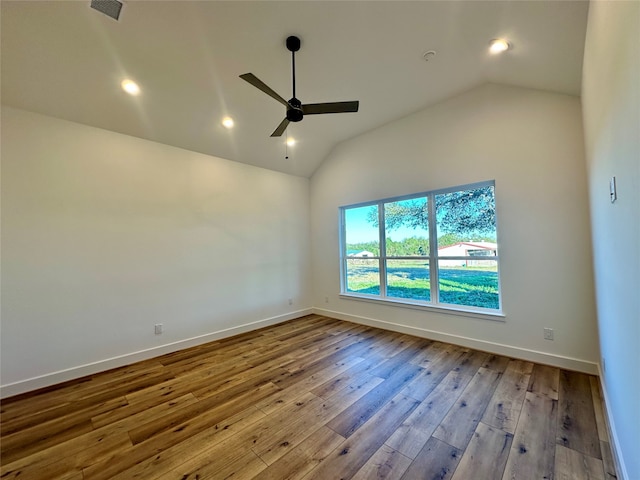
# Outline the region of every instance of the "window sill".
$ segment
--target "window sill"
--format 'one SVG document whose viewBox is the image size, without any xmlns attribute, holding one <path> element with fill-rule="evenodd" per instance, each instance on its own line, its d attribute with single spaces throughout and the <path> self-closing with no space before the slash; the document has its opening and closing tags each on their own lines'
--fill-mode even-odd
<svg viewBox="0 0 640 480">
<path fill-rule="evenodd" d="M 387 298 L 384 299 L 372 296 L 357 295 L 346 293 L 340 293 L 340 298 L 351 300 L 361 301 L 392 306 L 432 312 L 487 320 L 501 322 L 506 321 L 503 311 L 490 312 L 482 310 L 470 309 L 463 309 L 439 305 L 429 305 L 421 303 L 416 303 L 391 299 Z"/>
</svg>

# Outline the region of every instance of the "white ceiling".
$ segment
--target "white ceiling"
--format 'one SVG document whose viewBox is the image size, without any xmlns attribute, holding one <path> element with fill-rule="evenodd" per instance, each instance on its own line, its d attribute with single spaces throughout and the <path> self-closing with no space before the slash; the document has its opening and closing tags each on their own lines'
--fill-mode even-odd
<svg viewBox="0 0 640 480">
<path fill-rule="evenodd" d="M 125 1 L 119 22 L 89 8 L 89 0 L 59 2 L 1 1 L 2 100 L 4 104 L 232 160 L 302 176 L 310 176 L 337 143 L 387 123 L 488 81 L 579 95 L 588 3 L 584 1 L 277 1 L 246 2 L 242 1 Z M 290 54 L 284 46 L 285 37 L 294 34 L 302 38 L 302 48 L 296 55 L 297 96 L 305 103 L 360 100 L 359 113 L 311 116 L 289 126 L 288 133 L 298 141 L 285 160 L 284 139 L 269 136 L 285 115 L 284 107 L 237 76 L 250 71 L 286 99 L 291 97 Z M 507 37 L 514 47 L 502 56 L 489 56 L 487 49 L 490 38 Z M 143 88 L 140 97 L 130 97 L 119 88 L 122 78 L 132 78 Z M 227 114 L 237 122 L 235 128 L 227 131 L 219 122 Z M 427 49 L 438 53 L 429 63 L 422 58 Z"/>
</svg>

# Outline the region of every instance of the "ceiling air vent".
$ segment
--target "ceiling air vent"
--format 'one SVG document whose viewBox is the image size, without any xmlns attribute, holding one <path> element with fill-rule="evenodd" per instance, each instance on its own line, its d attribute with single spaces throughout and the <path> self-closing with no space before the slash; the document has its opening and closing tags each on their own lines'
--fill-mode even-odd
<svg viewBox="0 0 640 480">
<path fill-rule="evenodd" d="M 91 0 L 90 7 L 118 21 L 122 6 L 121 1 L 115 0 Z"/>
</svg>

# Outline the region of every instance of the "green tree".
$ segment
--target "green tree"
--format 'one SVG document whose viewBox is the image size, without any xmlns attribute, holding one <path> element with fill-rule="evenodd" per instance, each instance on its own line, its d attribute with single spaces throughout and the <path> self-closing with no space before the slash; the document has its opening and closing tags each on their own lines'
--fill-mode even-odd
<svg viewBox="0 0 640 480">
<path fill-rule="evenodd" d="M 495 203 L 493 186 L 487 186 L 471 190 L 466 190 L 435 195 L 438 230 L 441 234 L 456 234 L 461 236 L 491 234 L 495 233 Z M 385 205 L 385 226 L 389 231 L 402 227 L 428 229 L 428 205 L 425 197 L 409 201 L 392 202 Z M 367 219 L 373 225 L 378 225 L 377 209 L 373 208 L 368 214 Z"/>
<path fill-rule="evenodd" d="M 439 231 L 463 235 L 495 233 L 495 209 L 494 186 L 489 186 L 481 188 L 436 195 L 436 206 Z"/>
<path fill-rule="evenodd" d="M 448 233 L 443 235 L 438 238 L 438 247 L 444 247 L 454 245 L 459 242 L 464 241 L 463 237 L 457 234 L 453 233 Z"/>
<path fill-rule="evenodd" d="M 399 241 L 394 241 L 391 237 L 387 237 L 386 242 L 386 252 L 387 256 L 408 256 L 427 255 L 429 250 L 429 242 L 428 238 L 412 236 Z"/>
</svg>

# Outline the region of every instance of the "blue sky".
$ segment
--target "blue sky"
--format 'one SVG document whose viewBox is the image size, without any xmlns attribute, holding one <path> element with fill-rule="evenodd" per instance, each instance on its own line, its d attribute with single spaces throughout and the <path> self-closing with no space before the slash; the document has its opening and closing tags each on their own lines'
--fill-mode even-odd
<svg viewBox="0 0 640 480">
<path fill-rule="evenodd" d="M 368 242 L 378 242 L 378 227 L 370 223 L 367 219 L 368 212 L 372 209 L 377 209 L 376 205 L 347 209 L 345 212 L 345 219 L 348 226 L 346 234 L 346 243 L 350 244 Z M 389 238 L 395 241 L 399 241 L 409 237 L 419 237 L 428 238 L 428 232 L 423 229 L 414 229 L 403 227 L 387 232 Z"/>
</svg>

